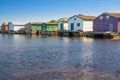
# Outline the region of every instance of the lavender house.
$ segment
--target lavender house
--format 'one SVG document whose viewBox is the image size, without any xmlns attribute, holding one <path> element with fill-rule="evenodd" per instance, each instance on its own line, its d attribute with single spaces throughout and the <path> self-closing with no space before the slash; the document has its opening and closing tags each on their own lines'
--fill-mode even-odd
<svg viewBox="0 0 120 80">
<path fill-rule="evenodd" d="M 119 33 L 120 31 L 120 13 L 104 13 L 99 16 L 95 18 L 93 22 L 94 22 L 93 27 L 94 25 L 93 29 L 94 27 L 94 31 L 101 32 L 107 32 L 105 31 L 115 32 Z"/>
</svg>

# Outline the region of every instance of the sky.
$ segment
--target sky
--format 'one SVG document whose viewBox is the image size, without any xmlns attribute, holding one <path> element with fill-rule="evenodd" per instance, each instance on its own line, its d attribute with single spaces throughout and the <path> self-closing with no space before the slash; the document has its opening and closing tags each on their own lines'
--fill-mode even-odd
<svg viewBox="0 0 120 80">
<path fill-rule="evenodd" d="M 0 23 L 5 22 L 13 21 L 14 22 L 46 22 L 52 20 L 56 20 L 60 18 L 67 17 L 67 18 L 72 16 L 75 15 L 79 14 L 90 15 L 97 16 L 104 12 L 120 12 L 120 0 L 0 0 Z"/>
</svg>

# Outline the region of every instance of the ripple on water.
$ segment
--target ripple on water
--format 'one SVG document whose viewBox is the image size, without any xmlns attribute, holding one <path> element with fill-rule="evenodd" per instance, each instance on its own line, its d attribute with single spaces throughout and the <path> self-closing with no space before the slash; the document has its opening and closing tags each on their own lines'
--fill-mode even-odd
<svg viewBox="0 0 120 80">
<path fill-rule="evenodd" d="M 17 80 L 15 79 L 22 80 L 38 80 L 48 80 L 48 78 L 51 80 L 80 80 L 77 78 L 80 78 L 84 80 L 89 78 L 89 80 L 100 80 L 104 79 L 109 80 L 109 79 L 114 80 L 120 80 L 119 78 L 120 74 L 120 62 L 119 64 L 120 58 L 120 52 L 119 54 L 120 47 L 120 43 L 119 41 L 107 40 L 103 40 L 87 38 L 77 38 L 57 37 L 33 37 L 27 36 L 15 35 L 13 36 L 8 36 L 4 37 L 0 36 L 0 79 L 7 80 L 7 79 L 4 78 L 9 78 L 8 80 Z"/>
</svg>

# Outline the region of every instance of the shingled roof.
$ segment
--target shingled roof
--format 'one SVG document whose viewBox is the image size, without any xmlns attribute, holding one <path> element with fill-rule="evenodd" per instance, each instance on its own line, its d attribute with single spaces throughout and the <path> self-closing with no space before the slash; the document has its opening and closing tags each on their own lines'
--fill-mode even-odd
<svg viewBox="0 0 120 80">
<path fill-rule="evenodd" d="M 61 18 L 57 21 L 60 22 L 68 23 L 68 19 L 66 18 Z"/>
<path fill-rule="evenodd" d="M 69 18 L 69 20 L 73 18 L 75 16 L 76 16 L 84 20 L 94 20 L 95 18 L 95 16 L 89 16 L 81 14 L 77 15 L 75 15 Z"/>
<path fill-rule="evenodd" d="M 47 24 L 57 24 L 59 23 L 55 20 L 51 20 L 51 21 L 44 23 Z"/>
<path fill-rule="evenodd" d="M 46 22 L 48 23 L 44 23 L 47 24 L 59 24 L 56 22 Z"/>
<path fill-rule="evenodd" d="M 30 22 L 27 24 L 42 24 L 44 22 Z"/>
<path fill-rule="evenodd" d="M 78 17 L 84 20 L 94 20 L 95 18 L 95 16 L 89 16 L 82 15 L 78 16 Z"/>
<path fill-rule="evenodd" d="M 117 18 L 120 18 L 120 13 L 109 13 L 107 12 L 106 14 L 113 16 Z"/>
</svg>

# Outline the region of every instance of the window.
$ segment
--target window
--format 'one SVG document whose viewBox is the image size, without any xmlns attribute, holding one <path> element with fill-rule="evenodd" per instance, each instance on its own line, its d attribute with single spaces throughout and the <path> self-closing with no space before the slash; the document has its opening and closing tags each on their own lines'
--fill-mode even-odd
<svg viewBox="0 0 120 80">
<path fill-rule="evenodd" d="M 77 23 L 77 26 L 80 27 L 80 23 Z"/>
<path fill-rule="evenodd" d="M 76 18 L 73 19 L 76 20 Z"/>
<path fill-rule="evenodd" d="M 111 16 L 106 16 L 106 19 L 109 19 L 110 17 Z"/>
<path fill-rule="evenodd" d="M 99 16 L 101 17 L 98 19 L 102 20 L 103 18 L 103 16 Z"/>
</svg>

